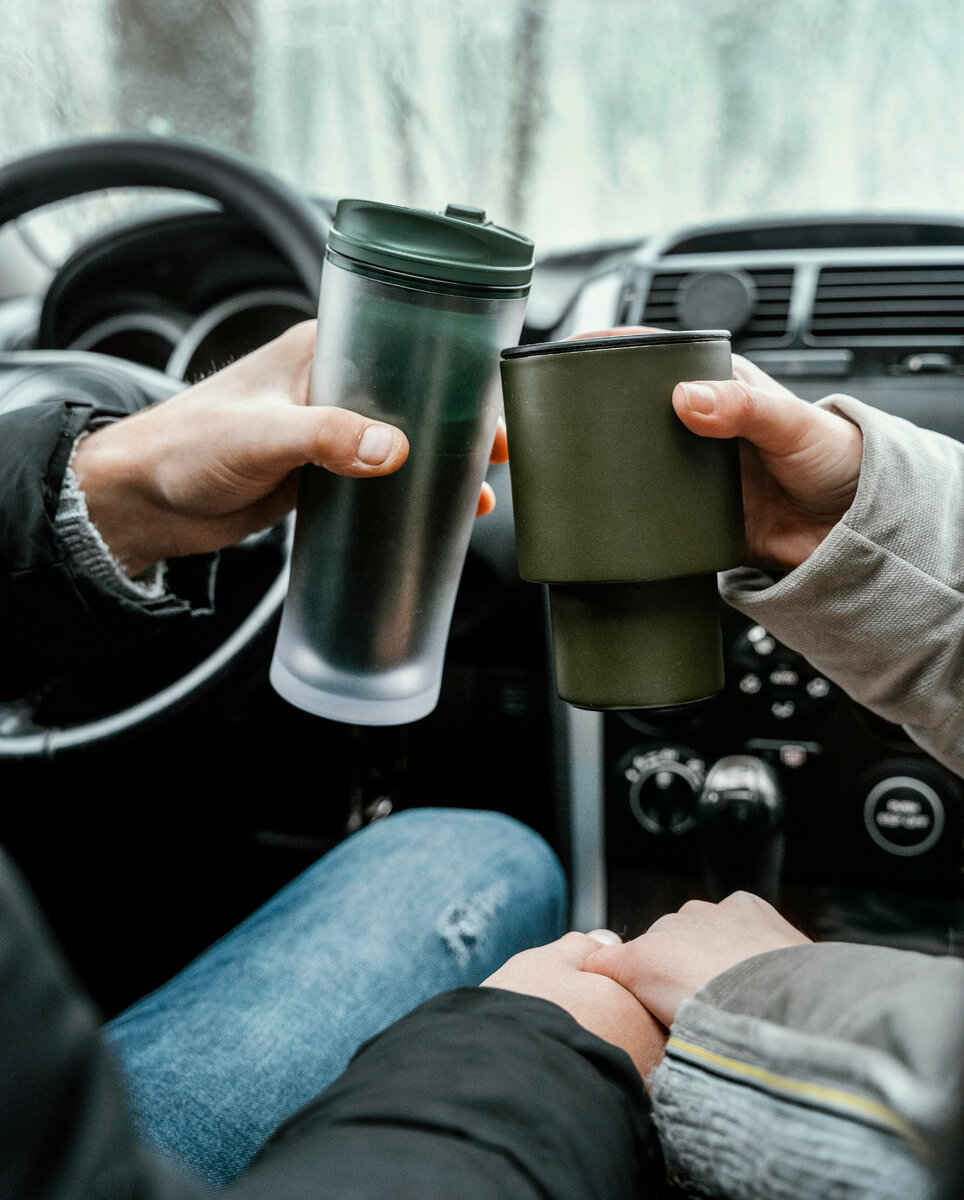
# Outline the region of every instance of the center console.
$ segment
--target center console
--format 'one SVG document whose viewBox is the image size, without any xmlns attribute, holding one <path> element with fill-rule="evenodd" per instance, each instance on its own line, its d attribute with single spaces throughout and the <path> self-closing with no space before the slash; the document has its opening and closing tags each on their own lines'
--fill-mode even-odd
<svg viewBox="0 0 964 1200">
<path fill-rule="evenodd" d="M 723 606 L 727 689 L 712 700 L 675 709 L 596 713 L 559 706 L 557 776 L 569 798 L 569 832 L 578 919 L 583 926 L 608 925 L 633 937 L 661 914 L 693 897 L 714 898 L 714 877 L 722 874 L 736 888 L 762 891 L 759 873 L 742 861 L 739 821 L 746 821 L 746 839 L 754 838 L 753 789 L 728 815 L 732 861 L 708 860 L 706 845 L 720 842 L 719 830 L 708 837 L 707 775 L 719 761 L 737 754 L 760 765 L 779 791 L 779 838 L 771 844 L 783 863 L 777 890 L 787 908 L 811 927 L 827 925 L 842 935 L 878 940 L 874 914 L 882 904 L 901 906 L 899 897 L 929 898 L 939 928 L 921 932 L 922 938 L 945 937 L 959 914 L 964 797 L 961 781 L 912 742 L 903 731 L 868 712 L 762 627 Z"/>
</svg>

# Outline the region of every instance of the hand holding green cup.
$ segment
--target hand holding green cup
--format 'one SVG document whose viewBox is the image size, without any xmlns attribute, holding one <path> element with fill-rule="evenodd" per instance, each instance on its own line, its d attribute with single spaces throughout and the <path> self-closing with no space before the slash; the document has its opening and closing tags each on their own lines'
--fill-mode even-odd
<svg viewBox="0 0 964 1200">
<path fill-rule="evenodd" d="M 525 346 L 503 351 L 502 371 L 520 574 L 527 579 L 548 584 L 559 696 L 575 705 L 597 709 L 657 707 L 694 701 L 717 693 L 724 683 L 716 573 L 743 562 L 745 549 L 738 451 L 734 442 L 702 439 L 682 426 L 672 407 L 672 390 L 680 381 L 732 377 L 729 335 L 721 330 L 681 333 L 635 334 Z"/>
</svg>

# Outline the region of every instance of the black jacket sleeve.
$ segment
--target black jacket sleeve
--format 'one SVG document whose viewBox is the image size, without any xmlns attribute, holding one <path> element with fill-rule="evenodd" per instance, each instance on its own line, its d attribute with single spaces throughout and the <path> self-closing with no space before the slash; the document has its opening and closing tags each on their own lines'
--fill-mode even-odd
<svg viewBox="0 0 964 1200">
<path fill-rule="evenodd" d="M 177 594 L 143 602 L 120 597 L 73 568 L 53 528 L 61 489 L 74 441 L 95 419 L 127 416 L 127 410 L 67 397 L 0 414 L 0 698 L 19 696 L 36 684 L 84 661 L 92 661 L 145 637 L 171 621 L 186 621 L 209 606 L 212 557 L 182 560 L 172 572 L 171 585 Z"/>
<path fill-rule="evenodd" d="M 639 1200 L 653 1194 L 643 1186 L 647 1169 L 645 1099 L 640 1078 L 627 1055 L 583 1029 L 562 1009 L 543 1000 L 489 988 L 449 992 L 430 1000 L 363 1046 L 341 1078 L 280 1128 L 242 1179 L 225 1193 L 233 1200 L 351 1197 L 355 1200 L 535 1200 L 551 1196 L 553 1200 Z"/>
<path fill-rule="evenodd" d="M 590 1197 L 623 1200 L 651 1194 L 640 1190 L 642 1141 L 647 1129 L 640 1078 L 626 1055 L 582 1029 L 566 1012 L 544 1001 L 492 989 L 463 989 L 430 1000 L 364 1046 L 338 1081 L 278 1130 L 249 1170 L 223 1193 L 227 1200 L 336 1200 L 428 1200 L 435 1196 L 481 1200 L 583 1200 Z M 98 1031 L 98 1015 L 71 980 L 10 860 L 0 852 L 0 1196 L 14 1200 L 198 1200 L 201 1187 L 152 1156 L 133 1135 L 120 1078 Z"/>
<path fill-rule="evenodd" d="M 9 859 L 0 850 L 0 1195 L 6 1200 L 194 1200 L 202 1194 L 189 1180 L 174 1174 L 139 1145 L 132 1130 L 121 1083 L 109 1051 L 99 1036 L 97 1013 L 74 984 L 49 939 L 36 906 Z"/>
</svg>

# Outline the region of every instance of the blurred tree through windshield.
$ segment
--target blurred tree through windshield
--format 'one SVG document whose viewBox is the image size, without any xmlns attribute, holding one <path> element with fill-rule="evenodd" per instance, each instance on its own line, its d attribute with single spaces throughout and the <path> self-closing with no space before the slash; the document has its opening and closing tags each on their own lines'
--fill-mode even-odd
<svg viewBox="0 0 964 1200">
<path fill-rule="evenodd" d="M 964 185 L 958 115 L 964 108 L 964 6 L 957 0 L 550 0 L 65 0 L 0 0 L 0 157 L 5 159 L 69 136 L 124 130 L 180 134 L 251 154 L 306 191 L 330 197 L 355 195 L 436 208 L 453 199 L 485 206 L 495 218 L 531 233 L 542 248 L 627 238 L 690 222 L 752 214 L 859 209 L 960 211 Z"/>
</svg>

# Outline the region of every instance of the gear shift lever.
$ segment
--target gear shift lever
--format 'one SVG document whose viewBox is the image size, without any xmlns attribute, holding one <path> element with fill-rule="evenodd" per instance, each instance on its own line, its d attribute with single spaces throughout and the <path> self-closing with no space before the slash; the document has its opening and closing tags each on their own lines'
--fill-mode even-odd
<svg viewBox="0 0 964 1200">
<path fill-rule="evenodd" d="M 748 755 L 735 755 L 722 758 L 708 772 L 698 803 L 698 830 L 707 891 L 710 901 L 718 901 L 736 890 L 749 891 L 772 903 L 776 903 L 784 858 L 784 799 L 775 773 L 764 761 Z"/>
</svg>

